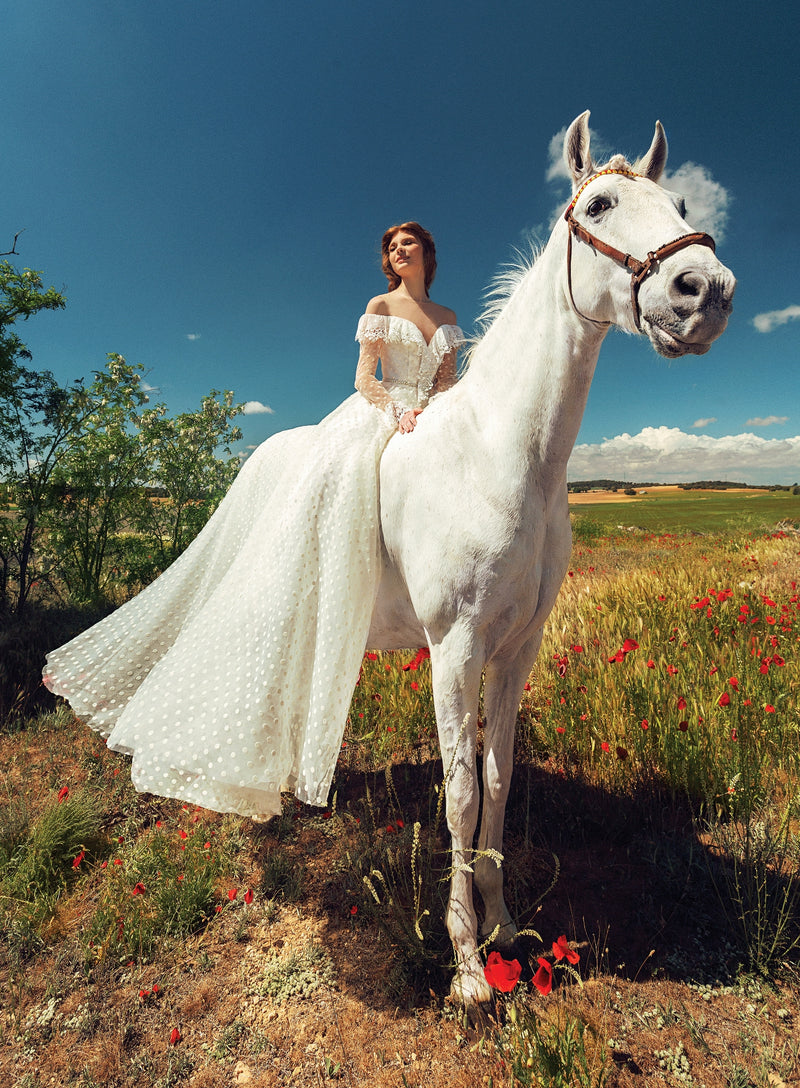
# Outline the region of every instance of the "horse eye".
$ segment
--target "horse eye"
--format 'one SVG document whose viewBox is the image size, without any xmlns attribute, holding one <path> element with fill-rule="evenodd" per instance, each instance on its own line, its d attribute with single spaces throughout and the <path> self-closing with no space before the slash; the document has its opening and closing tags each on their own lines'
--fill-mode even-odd
<svg viewBox="0 0 800 1088">
<path fill-rule="evenodd" d="M 587 214 L 591 217 L 597 217 L 610 207 L 610 201 L 604 197 L 597 197 L 590 202 L 587 208 Z"/>
</svg>

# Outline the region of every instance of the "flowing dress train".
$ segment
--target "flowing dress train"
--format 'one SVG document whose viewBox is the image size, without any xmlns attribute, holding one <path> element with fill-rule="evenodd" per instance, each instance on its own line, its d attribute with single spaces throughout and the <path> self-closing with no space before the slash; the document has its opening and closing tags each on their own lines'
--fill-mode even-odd
<svg viewBox="0 0 800 1088">
<path fill-rule="evenodd" d="M 108 748 L 133 756 L 132 780 L 138 790 L 185 800 L 210 809 L 264 817 L 281 812 L 281 791 L 289 790 L 306 803 L 325 805 L 367 637 L 381 573 L 378 481 L 381 454 L 396 431 L 397 407 L 424 406 L 431 395 L 455 379 L 455 350 L 463 338 L 456 326 L 440 326 L 428 345 L 414 323 L 400 318 L 364 315 L 356 333 L 362 349 L 356 393 L 316 425 L 282 432 L 269 438 L 248 458 L 220 506 L 191 545 L 159 578 L 109 616 L 48 656 L 43 678 L 48 689 L 68 700 L 76 714 L 107 739 Z M 379 356 L 383 381 L 374 377 Z"/>
</svg>

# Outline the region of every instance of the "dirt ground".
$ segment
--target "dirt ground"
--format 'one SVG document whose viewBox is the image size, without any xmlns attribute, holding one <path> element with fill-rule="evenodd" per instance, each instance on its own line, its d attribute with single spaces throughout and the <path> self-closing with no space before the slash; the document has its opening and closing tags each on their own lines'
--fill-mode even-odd
<svg viewBox="0 0 800 1088">
<path fill-rule="evenodd" d="M 233 1084 L 269 1088 L 318 1088 L 322 1085 L 431 1088 L 511 1085 L 510 1056 L 497 1042 L 509 1009 L 502 997 L 479 1024 L 470 1023 L 448 999 L 449 969 L 445 956 L 422 986 L 408 986 L 399 949 L 375 923 L 364 887 L 348 863 L 359 848 L 357 830 L 366 776 L 345 770 L 337 777 L 338 815 L 303 807 L 287 835 L 285 821 L 261 825 L 241 821 L 247 847 L 240 859 L 239 892 L 201 932 L 153 961 L 104 962 L 87 971 L 80 939 L 94 891 L 65 902 L 43 947 L 22 963 L 3 951 L 0 966 L 0 1083 L 27 1088 L 55 1085 L 216 1088 Z M 612 1086 L 676 1083 L 719 1088 L 800 1084 L 800 1001 L 796 974 L 787 969 L 781 982 L 726 974 L 725 926 L 713 890 L 713 860 L 670 805 L 653 796 L 620 800 L 546 766 L 518 767 L 507 814 L 506 883 L 511 913 L 542 935 L 518 945 L 524 975 L 512 998 L 547 1024 L 577 1017 L 585 1026 L 595 1083 L 602 1062 Z M 8 774 L 34 784 L 47 773 L 55 780 L 76 781 L 87 731 L 77 724 L 55 750 L 48 741 L 2 737 L 0 756 Z M 397 766 L 394 781 L 408 827 L 391 832 L 398 849 L 414 818 L 425 819 L 427 785 L 441 768 L 427 761 Z M 563 933 L 580 952 L 579 982 L 562 973 L 544 998 L 529 982 L 536 960 Z M 267 897 L 259 890 L 268 861 L 280 851 L 297 880 L 294 893 Z M 390 809 L 378 775 L 371 782 L 374 804 L 385 816 Z M 176 804 L 150 799 L 153 817 L 175 818 Z M 257 888 L 252 904 L 244 903 L 243 889 Z M 643 814 L 661 813 L 657 826 Z M 523 1083 L 558 1083 L 545 1077 Z"/>
</svg>

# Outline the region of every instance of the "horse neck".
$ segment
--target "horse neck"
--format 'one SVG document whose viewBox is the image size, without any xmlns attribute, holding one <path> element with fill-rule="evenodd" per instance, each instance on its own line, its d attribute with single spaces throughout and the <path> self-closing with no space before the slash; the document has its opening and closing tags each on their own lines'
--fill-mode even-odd
<svg viewBox="0 0 800 1088">
<path fill-rule="evenodd" d="M 534 472 L 537 485 L 560 484 L 565 475 L 567 463 L 578 433 L 596 363 L 606 328 L 580 318 L 570 304 L 566 280 L 565 243 L 558 230 L 540 257 L 524 277 L 477 347 L 462 383 L 465 394 L 482 425 L 485 442 L 503 461 L 494 461 L 517 469 L 528 477 Z"/>
</svg>

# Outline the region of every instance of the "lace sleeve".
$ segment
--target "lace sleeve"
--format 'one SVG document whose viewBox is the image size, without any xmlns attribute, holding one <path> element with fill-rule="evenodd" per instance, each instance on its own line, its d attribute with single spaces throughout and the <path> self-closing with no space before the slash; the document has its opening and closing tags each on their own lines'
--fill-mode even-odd
<svg viewBox="0 0 800 1088">
<path fill-rule="evenodd" d="M 389 415 L 396 423 L 403 411 L 392 399 L 380 380 L 375 376 L 383 342 L 383 336 L 387 323 L 386 319 L 378 315 L 364 315 L 359 322 L 356 338 L 360 343 L 360 353 L 355 375 L 355 388 L 371 403 Z"/>
<path fill-rule="evenodd" d="M 438 393 L 443 392 L 451 388 L 457 382 L 457 351 L 455 347 L 443 356 L 435 377 L 433 392 Z"/>
</svg>

